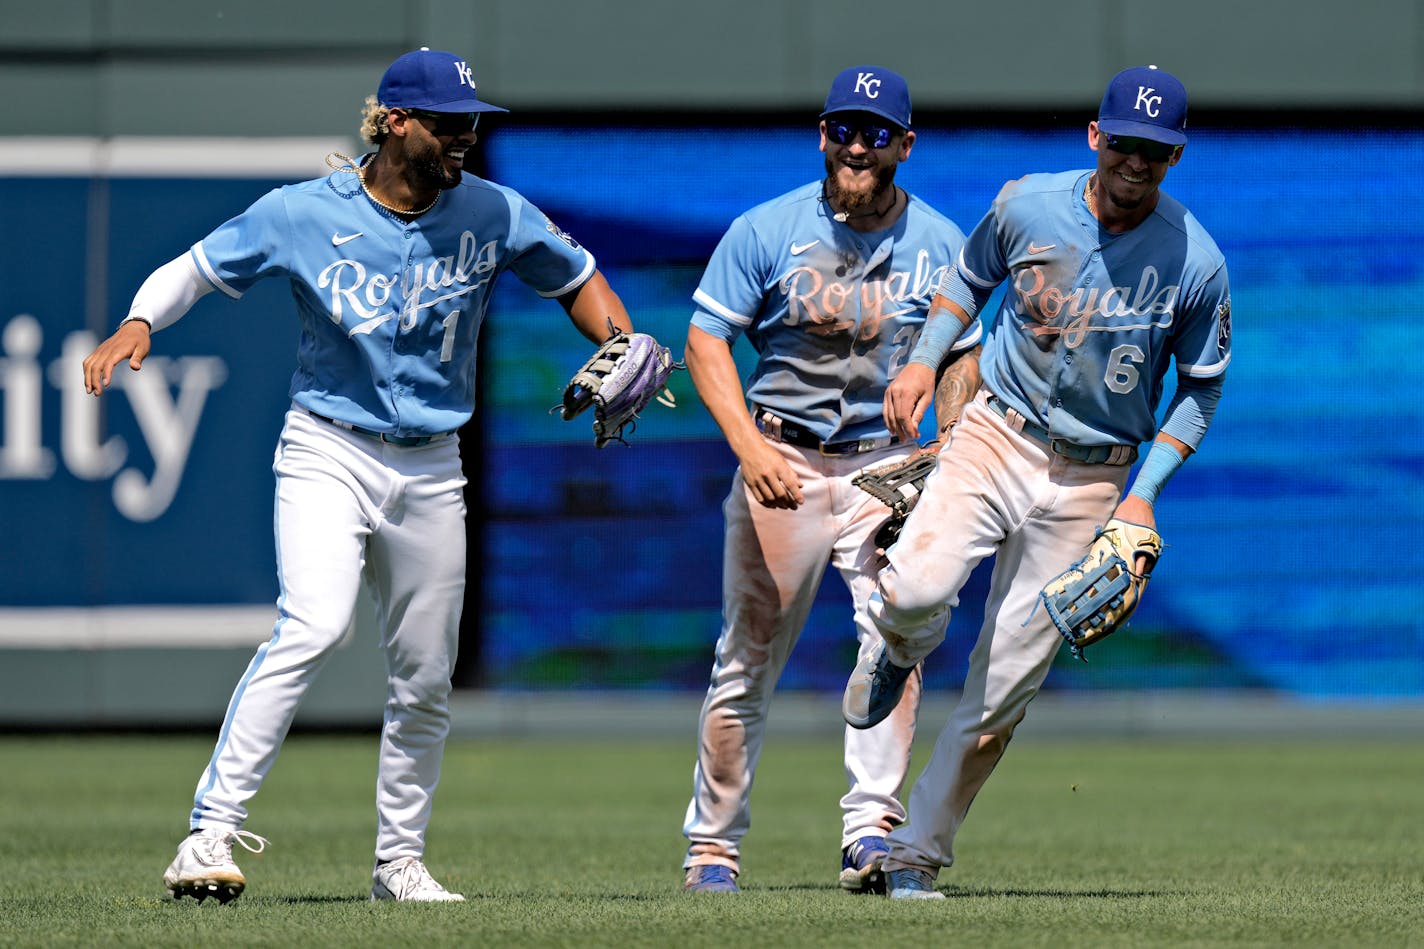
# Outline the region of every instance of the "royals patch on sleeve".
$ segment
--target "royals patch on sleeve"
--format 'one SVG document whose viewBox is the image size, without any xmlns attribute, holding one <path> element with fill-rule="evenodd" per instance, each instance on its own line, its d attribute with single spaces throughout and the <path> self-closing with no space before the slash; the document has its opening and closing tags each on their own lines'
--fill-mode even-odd
<svg viewBox="0 0 1424 949">
<path fill-rule="evenodd" d="M 577 250 L 583 249 L 574 238 L 551 221 L 546 219 L 546 228 L 554 235 L 573 249 Z"/>
<path fill-rule="evenodd" d="M 1229 298 L 1218 306 L 1218 349 L 1224 351 L 1229 347 L 1231 332 L 1231 307 Z"/>
</svg>

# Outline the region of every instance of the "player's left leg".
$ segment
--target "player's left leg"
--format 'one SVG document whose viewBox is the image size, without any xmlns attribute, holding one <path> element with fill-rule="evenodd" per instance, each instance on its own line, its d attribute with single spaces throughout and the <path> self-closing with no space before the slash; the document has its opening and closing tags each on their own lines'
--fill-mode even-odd
<svg viewBox="0 0 1424 949">
<path fill-rule="evenodd" d="M 840 802 L 843 813 L 841 887 L 854 892 L 884 892 L 884 878 L 881 866 L 885 853 L 884 836 L 905 820 L 905 810 L 899 798 L 907 776 L 922 685 L 921 668 L 917 665 L 895 710 L 881 723 L 867 730 L 845 728 L 844 761 L 849 789 Z M 895 461 L 909 453 L 909 449 L 899 445 L 887 451 L 841 459 L 836 474 L 839 506 L 835 514 L 842 527 L 831 558 L 851 593 L 854 626 L 862 655 L 869 651 L 881 640 L 867 612 L 867 603 L 875 588 L 875 578 L 885 559 L 877 552 L 874 535 L 886 518 L 886 507 L 850 483 L 859 470 Z"/>
<path fill-rule="evenodd" d="M 776 445 L 801 480 L 805 502 L 795 510 L 764 507 L 751 498 L 738 471 L 723 509 L 726 522 L 723 561 L 723 625 L 715 650 L 711 681 L 698 720 L 699 743 L 693 790 L 682 829 L 688 840 L 686 888 L 699 891 L 722 887 L 717 878 L 704 887 L 699 867 L 718 866 L 734 875 L 740 871 L 740 843 L 750 827 L 750 796 L 774 689 L 803 626 L 825 570 L 836 530 L 831 512 L 832 483 L 823 475 L 824 461 L 806 449 L 782 444 Z"/>
<path fill-rule="evenodd" d="M 376 603 L 386 656 L 388 694 L 381 741 L 377 796 L 378 828 L 376 858 L 380 863 L 424 856 L 426 831 L 450 722 L 448 701 L 458 642 L 458 631 L 465 586 L 465 508 L 457 439 L 452 438 L 423 448 L 386 450 L 396 487 L 385 503 L 368 548 L 367 575 Z"/>
<path fill-rule="evenodd" d="M 935 745 L 933 754 L 911 791 L 909 805 L 910 823 L 892 832 L 886 870 L 947 867 L 953 864 L 953 842 L 974 798 L 992 773 L 1048 672 L 1063 641 L 1037 602 L 1042 587 L 1085 550 L 1098 526 L 1110 516 L 1123 488 L 1126 470 L 1103 466 L 1085 466 L 1053 459 L 1035 488 L 1019 493 L 1020 499 L 1032 501 L 1019 528 L 1010 534 L 997 552 L 982 629 L 971 655 L 960 700 Z"/>
</svg>

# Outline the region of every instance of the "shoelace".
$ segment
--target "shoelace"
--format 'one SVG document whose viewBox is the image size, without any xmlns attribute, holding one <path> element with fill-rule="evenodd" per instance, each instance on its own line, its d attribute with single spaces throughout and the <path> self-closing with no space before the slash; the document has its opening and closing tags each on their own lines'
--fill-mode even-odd
<svg viewBox="0 0 1424 949">
<path fill-rule="evenodd" d="M 260 836 L 244 830 L 230 830 L 213 837 L 202 836 L 196 845 L 208 863 L 231 863 L 232 844 L 236 842 L 249 852 L 256 854 L 261 853 L 269 842 Z M 255 847 L 249 840 L 255 842 Z"/>
<path fill-rule="evenodd" d="M 413 857 L 402 860 L 393 861 L 384 868 L 389 874 L 387 888 L 399 896 L 427 889 L 431 890 L 444 891 L 444 887 L 435 880 L 421 861 Z"/>
<path fill-rule="evenodd" d="M 889 687 L 896 677 L 897 672 L 887 654 L 883 650 L 872 673 L 872 689 L 879 693 L 884 687 Z"/>
</svg>

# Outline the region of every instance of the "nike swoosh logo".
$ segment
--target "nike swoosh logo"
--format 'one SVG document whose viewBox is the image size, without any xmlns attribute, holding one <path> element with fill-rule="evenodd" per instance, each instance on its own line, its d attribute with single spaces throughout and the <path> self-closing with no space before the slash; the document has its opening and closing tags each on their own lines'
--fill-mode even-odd
<svg viewBox="0 0 1424 949">
<path fill-rule="evenodd" d="M 798 244 L 794 242 L 790 245 L 790 254 L 793 256 L 798 256 L 821 242 L 817 239 L 805 244 Z"/>
<path fill-rule="evenodd" d="M 348 235 L 341 235 L 338 233 L 333 233 L 331 240 L 334 246 L 340 246 L 357 238 L 363 236 L 363 232 L 358 232 Z"/>
<path fill-rule="evenodd" d="M 1041 254 L 1057 246 L 1056 244 L 1040 245 L 1030 242 L 1027 249 L 1028 253 L 1032 255 Z"/>
</svg>

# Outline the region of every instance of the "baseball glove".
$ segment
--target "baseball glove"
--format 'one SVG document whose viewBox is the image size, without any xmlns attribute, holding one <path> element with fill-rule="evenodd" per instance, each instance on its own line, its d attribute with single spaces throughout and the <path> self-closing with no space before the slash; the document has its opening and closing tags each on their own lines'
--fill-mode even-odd
<svg viewBox="0 0 1424 949">
<path fill-rule="evenodd" d="M 1068 643 L 1074 656 L 1085 661 L 1083 649 L 1107 637 L 1126 624 L 1139 603 L 1151 573 L 1162 552 L 1161 536 L 1152 528 L 1113 518 L 1100 529 L 1084 557 L 1045 586 L 1039 597 L 1056 628 Z M 1143 573 L 1135 574 L 1132 569 L 1139 554 L 1147 557 Z"/>
<path fill-rule="evenodd" d="M 650 335 L 639 333 L 626 333 L 614 330 L 569 382 L 564 391 L 561 405 L 554 406 L 551 411 L 560 411 L 564 420 L 570 420 L 592 406 L 594 410 L 593 428 L 596 447 L 601 448 L 613 440 L 625 444 L 624 429 L 633 430 L 639 413 L 655 398 L 664 405 L 675 407 L 674 396 L 664 385 L 673 370 L 686 367 L 672 360 L 670 351 Z"/>
<path fill-rule="evenodd" d="M 937 443 L 932 443 L 904 459 L 862 472 L 851 482 L 889 507 L 892 515 L 878 530 L 875 537 L 876 547 L 882 550 L 888 549 L 898 538 L 907 517 L 916 504 L 923 490 L 926 479 L 935 466 L 937 459 Z"/>
</svg>

